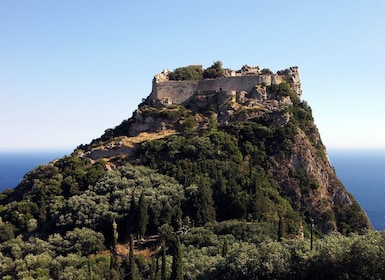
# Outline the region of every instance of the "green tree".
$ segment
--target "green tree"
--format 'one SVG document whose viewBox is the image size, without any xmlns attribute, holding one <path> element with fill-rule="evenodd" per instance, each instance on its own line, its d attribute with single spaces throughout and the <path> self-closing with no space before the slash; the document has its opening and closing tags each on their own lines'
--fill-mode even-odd
<svg viewBox="0 0 385 280">
<path fill-rule="evenodd" d="M 224 75 L 224 70 L 222 66 L 222 62 L 220 61 L 215 61 L 212 66 L 209 67 L 203 71 L 203 78 L 214 78 L 223 77 Z"/>
<path fill-rule="evenodd" d="M 195 130 L 196 125 L 196 121 L 194 116 L 189 116 L 185 121 L 183 126 L 185 135 L 186 134 L 193 134 L 193 133 Z"/>
<path fill-rule="evenodd" d="M 225 238 L 223 243 L 222 250 L 222 257 L 226 257 L 228 253 L 228 247 L 229 247 L 227 238 Z"/>
<path fill-rule="evenodd" d="M 79 184 L 72 176 L 68 176 L 64 178 L 61 184 L 61 189 L 62 187 L 64 196 L 69 197 L 71 196 L 80 194 L 79 188 Z"/>
<path fill-rule="evenodd" d="M 0 218 L 0 242 L 3 242 L 11 239 L 15 237 L 14 234 L 13 227 L 10 223 L 6 222 L 7 223 L 2 222 L 1 217 Z"/>
<path fill-rule="evenodd" d="M 161 250 L 162 248 L 162 256 L 161 273 L 161 280 L 165 280 L 167 279 L 166 262 L 166 246 L 164 241 L 162 244 Z"/>
<path fill-rule="evenodd" d="M 136 280 L 137 279 L 136 274 L 136 267 L 134 255 L 134 247 L 133 236 L 131 233 L 130 237 L 129 246 L 129 256 L 128 273 L 128 279 L 132 280 Z"/>
<path fill-rule="evenodd" d="M 148 205 L 146 199 L 144 195 L 144 192 L 142 192 L 140 197 L 138 205 L 139 209 L 139 232 L 141 239 L 145 234 L 146 230 L 149 220 L 148 209 Z"/>
<path fill-rule="evenodd" d="M 101 233 L 85 227 L 82 228 L 76 228 L 72 231 L 67 232 L 64 239 L 68 241 L 70 245 L 68 249 L 70 253 L 71 252 L 77 253 L 84 256 L 105 250 L 104 242 L 105 240 L 103 234 Z"/>
<path fill-rule="evenodd" d="M 110 277 L 109 279 L 113 280 L 117 279 L 116 280 L 120 279 L 120 275 L 119 270 L 120 272 L 120 266 L 116 255 L 112 255 L 110 258 Z"/>
<path fill-rule="evenodd" d="M 117 224 L 114 218 L 112 224 L 113 242 L 113 244 L 112 245 L 114 250 L 117 244 L 118 238 L 118 236 Z"/>
<path fill-rule="evenodd" d="M 279 216 L 278 225 L 278 241 L 282 241 L 282 240 L 284 236 L 284 229 L 283 220 L 281 216 Z"/>
<path fill-rule="evenodd" d="M 196 225 L 203 225 L 208 222 L 212 222 L 215 221 L 215 213 L 214 202 L 212 198 L 212 191 L 209 184 L 209 180 L 204 177 L 200 177 L 199 182 L 198 181 L 199 186 L 193 185 L 186 188 L 187 195 L 186 195 L 191 202 L 192 210 L 193 212 L 191 216 L 195 221 Z"/>
<path fill-rule="evenodd" d="M 209 117 L 209 129 L 210 133 L 212 133 L 216 131 L 217 131 L 218 125 L 218 120 L 217 113 L 215 113 L 213 112 Z"/>
<path fill-rule="evenodd" d="M 171 280 L 182 280 L 184 279 L 183 270 L 183 263 L 182 250 L 180 240 L 178 236 L 176 239 L 175 250 L 172 263 L 172 267 Z"/>
<path fill-rule="evenodd" d="M 261 74 L 264 75 L 270 75 L 274 73 L 268 68 L 264 68 L 261 70 Z"/>
<path fill-rule="evenodd" d="M 170 72 L 169 75 L 169 80 L 198 80 L 202 78 L 202 67 L 200 66 L 189 66 L 187 67 L 181 67 L 174 70 L 174 72 Z"/>
<path fill-rule="evenodd" d="M 127 227 L 128 233 L 132 233 L 131 234 L 136 232 L 137 226 L 138 217 L 137 204 L 135 200 L 135 190 L 133 190 L 131 194 L 131 198 L 130 205 L 127 222 Z"/>
<path fill-rule="evenodd" d="M 87 187 L 89 185 L 94 185 L 105 173 L 105 163 L 101 160 L 100 160 L 95 163 L 89 168 L 88 167 L 87 172 L 83 180 L 84 180 L 83 184 Z"/>
</svg>

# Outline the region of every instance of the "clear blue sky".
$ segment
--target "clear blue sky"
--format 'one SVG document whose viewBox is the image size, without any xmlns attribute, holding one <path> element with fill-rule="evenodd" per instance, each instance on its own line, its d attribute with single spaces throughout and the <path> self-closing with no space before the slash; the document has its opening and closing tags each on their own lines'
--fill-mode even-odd
<svg viewBox="0 0 385 280">
<path fill-rule="evenodd" d="M 85 144 L 98 137 L 108 128 L 112 128 L 131 116 L 139 103 L 150 93 L 152 77 L 166 68 L 171 69 L 192 64 L 202 64 L 205 68 L 220 59 L 225 67 L 239 69 L 245 64 L 267 68 L 275 71 L 296 65 L 300 67 L 303 89 L 303 97 L 311 107 L 324 144 L 329 148 L 385 148 L 385 0 L 353 1 L 286 1 L 202 1 L 99 1 L 5 0 L 0 3 L 0 150 L 50 149 L 66 149 L 70 151 L 80 144 Z"/>
</svg>

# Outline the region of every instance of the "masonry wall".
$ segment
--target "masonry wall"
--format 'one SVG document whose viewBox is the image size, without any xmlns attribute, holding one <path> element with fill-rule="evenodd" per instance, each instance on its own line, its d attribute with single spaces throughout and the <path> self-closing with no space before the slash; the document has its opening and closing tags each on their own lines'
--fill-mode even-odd
<svg viewBox="0 0 385 280">
<path fill-rule="evenodd" d="M 168 98 L 172 99 L 172 103 L 181 104 L 189 99 L 197 90 L 199 81 L 175 81 L 157 82 L 153 82 L 152 92 L 150 96 L 150 100 L 154 100 Z"/>
<path fill-rule="evenodd" d="M 225 77 L 214 79 L 207 79 L 196 81 L 171 81 L 159 82 L 153 81 L 152 93 L 150 95 L 150 100 L 154 100 L 168 98 L 172 99 L 172 103 L 181 104 L 186 101 L 198 91 L 251 91 L 254 87 L 256 85 L 264 83 L 267 85 L 274 84 L 278 84 L 283 81 L 283 77 L 279 75 L 274 74 L 270 75 L 249 75 L 230 77 Z"/>
</svg>

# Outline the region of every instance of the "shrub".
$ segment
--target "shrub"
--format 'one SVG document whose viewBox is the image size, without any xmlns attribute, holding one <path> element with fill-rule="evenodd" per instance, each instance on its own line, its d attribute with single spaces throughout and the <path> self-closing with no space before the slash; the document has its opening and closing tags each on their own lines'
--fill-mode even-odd
<svg viewBox="0 0 385 280">
<path fill-rule="evenodd" d="M 183 67 L 175 69 L 174 72 L 170 72 L 169 75 L 169 80 L 198 80 L 202 78 L 202 67 L 200 66 L 189 66 L 187 67 Z"/>
<path fill-rule="evenodd" d="M 211 66 L 203 71 L 203 78 L 214 78 L 223 77 L 224 75 L 224 70 L 222 67 L 222 62 L 220 61 L 215 61 L 212 66 Z"/>
<path fill-rule="evenodd" d="M 261 70 L 261 74 L 264 75 L 268 75 L 275 74 L 268 68 L 264 68 Z"/>
</svg>

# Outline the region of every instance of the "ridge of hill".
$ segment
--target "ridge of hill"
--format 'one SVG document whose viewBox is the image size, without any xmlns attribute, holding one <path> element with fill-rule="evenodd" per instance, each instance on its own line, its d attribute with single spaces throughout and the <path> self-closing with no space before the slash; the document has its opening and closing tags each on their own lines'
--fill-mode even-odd
<svg viewBox="0 0 385 280">
<path fill-rule="evenodd" d="M 268 238 L 275 240 L 303 238 L 312 234 L 319 237 L 331 233 L 359 233 L 372 227 L 365 213 L 339 180 L 327 157 L 327 153 L 313 119 L 311 108 L 301 97 L 299 70 L 295 66 L 272 75 L 271 71 L 246 66 L 238 74 L 215 64 L 210 68 L 204 70 L 196 66 L 190 66 L 178 71 L 162 73 L 169 78 L 155 76 L 153 91 L 131 116 L 113 129 L 107 129 L 101 137 L 86 145 L 80 145 L 71 155 L 37 167 L 27 174 L 15 189 L 3 192 L 0 196 L 0 242 L 7 242 L 19 235 L 25 239 L 36 236 L 59 248 L 58 254 L 80 253 L 84 256 L 128 241 L 131 234 L 137 236 L 139 241 L 149 235 L 158 236 L 159 240 L 175 240 L 175 235 L 180 235 L 183 241 L 193 245 L 193 239 L 187 242 L 185 238 L 192 232 L 203 230 L 207 234 L 230 234 L 236 239 L 259 241 Z M 176 73 L 193 70 L 199 73 L 197 81 L 169 81 Z M 258 83 L 242 88 L 245 79 Z M 180 87 L 184 90 L 182 99 L 176 98 Z M 78 245 L 86 240 L 92 245 Z M 214 91 L 213 86 L 224 85 Z M 89 240 L 90 234 L 97 239 Z"/>
</svg>

